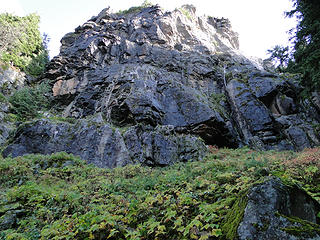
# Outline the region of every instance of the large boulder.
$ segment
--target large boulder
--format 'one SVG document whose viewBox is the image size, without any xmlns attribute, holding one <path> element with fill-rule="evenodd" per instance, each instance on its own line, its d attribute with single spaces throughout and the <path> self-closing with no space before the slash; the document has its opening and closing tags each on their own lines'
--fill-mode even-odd
<svg viewBox="0 0 320 240">
<path fill-rule="evenodd" d="M 110 168 L 139 163 L 144 165 L 153 166 L 165 166 L 176 162 L 183 161 L 201 160 L 204 156 L 206 152 L 206 148 L 202 141 L 195 137 L 188 135 L 176 133 L 172 127 L 157 127 L 138 125 L 125 129 L 117 128 L 104 122 L 101 116 L 88 120 L 80 120 L 74 123 L 46 119 L 42 119 L 26 123 L 18 128 L 12 142 L 3 150 L 3 157 L 13 156 L 14 157 L 32 153 L 49 154 L 62 151 L 76 155 L 80 157 L 88 162 L 100 167 L 106 167 Z"/>
<path fill-rule="evenodd" d="M 243 214 L 243 218 L 238 228 L 238 236 L 240 240 L 252 240 L 257 239 L 261 240 L 278 239 L 286 239 L 290 240 L 303 239 L 320 239 L 320 230 L 319 219 L 317 215 L 320 209 L 319 203 L 313 199 L 304 191 L 297 186 L 289 186 L 282 183 L 280 179 L 272 177 L 262 183 L 251 188 L 247 196 L 247 204 Z"/>
</svg>

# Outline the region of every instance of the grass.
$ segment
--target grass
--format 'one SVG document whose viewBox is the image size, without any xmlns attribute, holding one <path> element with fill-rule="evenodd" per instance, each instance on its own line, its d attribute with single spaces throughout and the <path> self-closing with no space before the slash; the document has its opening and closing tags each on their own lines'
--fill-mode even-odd
<svg viewBox="0 0 320 240">
<path fill-rule="evenodd" d="M 232 239 L 242 217 L 245 200 L 240 198 L 252 184 L 263 180 L 266 176 L 273 175 L 280 177 L 283 181 L 300 184 L 311 196 L 320 202 L 319 188 L 320 164 L 317 160 L 320 156 L 320 148 L 308 149 L 302 153 L 269 151 L 265 152 L 254 151 L 247 148 L 233 150 L 210 147 L 210 153 L 205 160 L 198 162 L 179 163 L 165 168 L 151 168 L 138 165 L 130 165 L 122 168 L 102 169 L 85 163 L 76 157 L 65 153 L 57 153 L 49 156 L 31 155 L 15 158 L 0 159 L 0 227 L 0 239 L 145 239 Z M 1 221 L 12 218 L 11 225 L 4 228 Z M 238 216 L 230 219 L 231 213 L 236 210 Z"/>
</svg>

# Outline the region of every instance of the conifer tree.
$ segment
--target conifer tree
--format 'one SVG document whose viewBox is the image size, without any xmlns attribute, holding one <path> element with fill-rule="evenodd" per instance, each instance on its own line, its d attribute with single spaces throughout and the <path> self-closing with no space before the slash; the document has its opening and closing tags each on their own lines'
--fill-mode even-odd
<svg viewBox="0 0 320 240">
<path fill-rule="evenodd" d="M 320 90 L 320 0 L 292 0 L 294 8 L 293 10 L 287 13 L 287 16 L 292 17 L 297 17 L 298 23 L 292 38 L 294 44 L 293 57 L 293 62 L 292 60 L 287 69 L 292 72 L 297 72 L 302 74 L 302 85 L 308 90 Z"/>
<path fill-rule="evenodd" d="M 48 56 L 47 43 L 48 38 L 42 38 L 39 29 L 40 17 L 35 14 L 31 14 L 24 17 L 15 16 L 7 13 L 0 14 L 0 61 L 12 64 L 32 76 L 38 76 L 43 72 L 46 64 L 49 60 Z"/>
</svg>

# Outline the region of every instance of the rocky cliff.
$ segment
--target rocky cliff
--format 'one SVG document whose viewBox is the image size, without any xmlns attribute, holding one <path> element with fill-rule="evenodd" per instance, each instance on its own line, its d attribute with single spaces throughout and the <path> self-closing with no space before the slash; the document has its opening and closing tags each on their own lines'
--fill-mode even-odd
<svg viewBox="0 0 320 240">
<path fill-rule="evenodd" d="M 0 239 L 106 239 L 272 239 L 320 239 L 319 198 L 320 148 L 308 149 L 300 153 L 289 151 L 283 152 L 250 150 L 301 150 L 319 145 L 320 95 L 315 93 L 308 101 L 299 98 L 300 87 L 295 75 L 277 74 L 266 63 L 248 58 L 239 53 L 238 35 L 233 31 L 228 20 L 196 15 L 196 8 L 187 5 L 172 12 L 165 12 L 158 7 L 136 8 L 117 14 L 105 10 L 63 37 L 60 55 L 52 60 L 40 81 L 49 82 L 52 108 L 38 119 L 22 122 L 15 121 L 11 103 L 6 99 L 25 84 L 35 84 L 34 80 L 28 80 L 11 69 L 0 70 L 0 150 L 5 159 L 0 156 L 0 226 Z M 173 166 L 166 168 L 151 168 L 146 166 Z M 95 165 L 89 166 L 73 155 Z M 39 153 L 44 155 L 26 155 L 30 153 Z"/>
<path fill-rule="evenodd" d="M 319 145 L 318 133 L 313 129 L 318 123 L 318 109 L 309 102 L 302 102 L 298 96 L 301 88 L 294 77 L 275 73 L 260 61 L 254 61 L 242 55 L 239 51 L 238 35 L 232 29 L 229 20 L 197 15 L 195 7 L 188 5 L 170 12 L 165 12 L 158 6 L 143 8 L 136 11 L 114 14 L 105 9 L 99 14 L 63 37 L 60 54 L 52 60 L 42 80 L 49 81 L 52 87 L 53 102 L 56 109 L 60 111 L 63 117 L 78 119 L 77 123 L 57 123 L 49 119 L 31 122 L 18 129 L 12 142 L 4 151 L 4 156 L 12 155 L 17 156 L 29 153 L 52 153 L 56 151 L 66 151 L 80 156 L 88 161 L 104 167 L 113 167 L 138 162 L 149 165 L 164 165 L 174 162 L 200 159 L 204 156 L 205 148 L 201 140 L 207 145 L 236 148 L 246 145 L 255 149 L 298 150 Z M 117 154 L 109 149 L 116 149 Z"/>
</svg>

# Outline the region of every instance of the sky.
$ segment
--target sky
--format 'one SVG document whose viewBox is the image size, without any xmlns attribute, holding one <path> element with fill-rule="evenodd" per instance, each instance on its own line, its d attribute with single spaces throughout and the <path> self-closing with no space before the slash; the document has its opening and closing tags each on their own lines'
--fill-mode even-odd
<svg viewBox="0 0 320 240">
<path fill-rule="evenodd" d="M 172 10 L 184 4 L 192 4 L 196 6 L 199 16 L 204 14 L 216 17 L 220 17 L 229 18 L 234 30 L 239 33 L 240 49 L 244 54 L 264 59 L 267 58 L 267 49 L 270 49 L 276 45 L 287 45 L 289 37 L 287 32 L 296 25 L 295 19 L 284 18 L 284 12 L 292 9 L 292 2 L 288 0 L 184 0 L 151 0 L 150 2 L 158 4 L 167 10 Z M 59 53 L 60 44 L 60 40 L 67 32 L 73 32 L 75 28 L 81 25 L 93 16 L 96 16 L 103 9 L 110 6 L 113 11 L 123 10 L 135 6 L 141 5 L 144 0 L 43 0 L 0 0 L 0 12 L 9 12 L 21 16 L 32 13 L 36 13 L 40 15 L 41 20 L 40 27 L 40 31 L 49 35 L 50 39 L 49 46 L 49 53 L 51 58 Z"/>
</svg>

